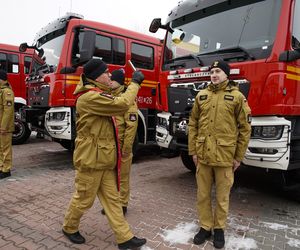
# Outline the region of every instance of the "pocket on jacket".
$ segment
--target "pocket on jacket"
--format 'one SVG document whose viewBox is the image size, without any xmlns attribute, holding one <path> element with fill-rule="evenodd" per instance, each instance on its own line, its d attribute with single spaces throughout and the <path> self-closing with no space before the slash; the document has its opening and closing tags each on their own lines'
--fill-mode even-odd
<svg viewBox="0 0 300 250">
<path fill-rule="evenodd" d="M 236 148 L 236 141 L 232 139 L 218 139 L 217 142 L 217 161 L 220 162 L 233 162 L 235 152 Z"/>
<path fill-rule="evenodd" d="M 115 167 L 116 165 L 117 157 L 116 153 L 117 149 L 116 149 L 115 145 L 107 143 L 100 143 L 102 144 L 98 144 L 97 159 L 97 165 L 102 167 L 103 168 L 111 169 Z"/>
<path fill-rule="evenodd" d="M 204 157 L 204 151 L 205 137 L 198 137 L 196 140 L 196 147 L 197 155 L 199 159 L 203 159 Z"/>
</svg>

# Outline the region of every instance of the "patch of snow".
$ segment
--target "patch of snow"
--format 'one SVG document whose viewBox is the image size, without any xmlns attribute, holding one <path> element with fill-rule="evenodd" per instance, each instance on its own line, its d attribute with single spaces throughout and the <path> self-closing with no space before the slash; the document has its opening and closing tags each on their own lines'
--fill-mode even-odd
<svg viewBox="0 0 300 250">
<path fill-rule="evenodd" d="M 195 234 L 196 234 L 199 227 L 196 223 L 192 222 L 193 223 L 180 223 L 172 230 L 168 229 L 164 229 L 162 234 L 160 234 L 164 240 L 172 244 L 189 244 L 189 240 L 193 238 Z"/>
<path fill-rule="evenodd" d="M 296 239 L 292 239 L 292 238 L 286 243 L 290 246 L 293 247 L 300 248 L 300 240 Z"/>
<path fill-rule="evenodd" d="M 226 244 L 225 242 L 226 249 L 237 250 L 242 250 L 257 249 L 258 247 L 255 240 L 250 238 L 244 238 L 236 236 L 231 235 L 227 237 L 226 238 Z"/>
<path fill-rule="evenodd" d="M 245 226 L 240 224 L 241 222 L 237 219 L 233 217 L 229 217 L 228 220 L 228 224 L 231 228 L 235 230 L 242 231 L 246 232 L 249 231 L 249 226 Z"/>
<path fill-rule="evenodd" d="M 144 246 L 141 247 L 141 250 L 153 250 L 153 249 L 149 247 L 144 245 Z"/>
<path fill-rule="evenodd" d="M 276 223 L 272 223 L 264 222 L 263 223 L 262 222 L 263 226 L 270 228 L 274 230 L 277 230 L 288 229 L 288 225 L 284 225 Z"/>
</svg>

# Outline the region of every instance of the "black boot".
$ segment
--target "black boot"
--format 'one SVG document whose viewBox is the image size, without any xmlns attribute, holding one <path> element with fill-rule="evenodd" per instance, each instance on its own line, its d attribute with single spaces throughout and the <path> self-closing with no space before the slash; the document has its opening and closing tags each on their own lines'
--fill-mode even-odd
<svg viewBox="0 0 300 250">
<path fill-rule="evenodd" d="M 119 249 L 134 249 L 140 247 L 146 243 L 146 239 L 142 238 L 138 238 L 134 236 L 133 238 L 123 243 L 119 244 L 118 245 Z"/>
<path fill-rule="evenodd" d="M 85 238 L 78 232 L 80 231 L 78 231 L 74 233 L 68 233 L 66 232 L 62 229 L 63 234 L 72 242 L 76 244 L 81 244 L 85 243 Z"/>
<path fill-rule="evenodd" d="M 3 179 L 11 176 L 11 172 L 10 171 L 8 172 L 0 172 L 0 179 Z"/>
<path fill-rule="evenodd" d="M 211 231 L 208 231 L 201 227 L 198 233 L 194 236 L 193 243 L 196 245 L 200 245 L 204 243 L 206 239 L 210 238 L 211 236 Z"/>
<path fill-rule="evenodd" d="M 224 247 L 225 243 L 224 233 L 223 229 L 214 229 L 214 235 L 213 244 L 215 248 L 219 249 Z"/>
</svg>

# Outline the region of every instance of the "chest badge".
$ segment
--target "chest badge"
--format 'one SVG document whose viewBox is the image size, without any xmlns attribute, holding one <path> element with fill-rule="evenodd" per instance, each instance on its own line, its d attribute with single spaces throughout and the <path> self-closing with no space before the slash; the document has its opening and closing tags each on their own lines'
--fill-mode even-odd
<svg viewBox="0 0 300 250">
<path fill-rule="evenodd" d="M 234 100 L 234 96 L 229 95 L 225 95 L 224 98 L 224 100 L 228 100 L 233 101 Z"/>
<path fill-rule="evenodd" d="M 206 95 L 200 95 L 199 100 L 200 98 L 200 101 L 206 100 L 208 96 Z"/>
</svg>

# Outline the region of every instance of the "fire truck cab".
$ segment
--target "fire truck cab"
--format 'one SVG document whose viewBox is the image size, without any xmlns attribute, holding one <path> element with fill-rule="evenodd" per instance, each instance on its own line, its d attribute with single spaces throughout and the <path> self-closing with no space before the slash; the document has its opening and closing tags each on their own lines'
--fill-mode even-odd
<svg viewBox="0 0 300 250">
<path fill-rule="evenodd" d="M 38 32 L 34 42 L 34 47 L 43 53 L 44 65 L 36 70 L 35 74 L 31 74 L 27 79 L 28 91 L 28 106 L 22 109 L 22 118 L 33 127 L 53 140 L 58 142 L 65 148 L 70 149 L 74 148 L 74 140 L 76 135 L 75 122 L 75 97 L 73 93 L 78 83 L 83 69 L 82 65 L 92 58 L 99 58 L 108 64 L 110 71 L 121 68 L 126 72 L 126 83 L 130 82 L 133 70 L 128 63 L 130 59 L 135 67 L 143 72 L 145 79 L 139 92 L 137 99 L 139 110 L 138 132 L 136 138 L 136 143 L 155 143 L 155 124 L 156 114 L 159 107 L 157 101 L 159 94 L 158 86 L 159 65 L 162 43 L 159 39 L 149 36 L 103 23 L 85 20 L 81 15 L 67 12 L 67 15 L 56 19 Z M 20 45 L 20 50 L 26 50 L 29 46 L 25 43 Z"/>
<path fill-rule="evenodd" d="M 162 104 L 164 112 L 158 114 L 159 120 L 156 136 L 157 142 L 162 146 L 181 150 L 182 161 L 188 169 L 195 170 L 195 166 L 187 150 L 188 119 L 196 94 L 210 83 L 209 72 L 209 66 L 214 60 L 222 59 L 229 63 L 231 67 L 230 78 L 238 82 L 242 93 L 247 98 L 252 111 L 252 132 L 250 142 L 244 160 L 244 164 L 261 168 L 281 170 L 282 172 L 299 173 L 300 165 L 300 42 L 300 0 L 253 0 L 237 1 L 187 0 L 181 2 L 169 14 L 166 24 L 162 25 L 160 19 L 154 19 L 150 27 L 150 31 L 155 32 L 160 28 L 166 29 L 166 35 L 163 49 L 162 70 L 160 77 L 160 83 L 164 91 L 160 94 L 165 97 Z"/>
</svg>

